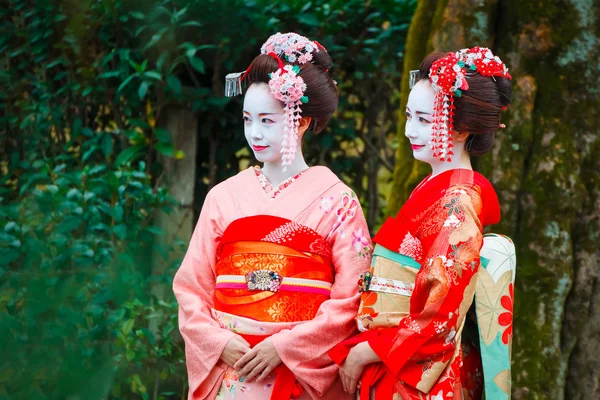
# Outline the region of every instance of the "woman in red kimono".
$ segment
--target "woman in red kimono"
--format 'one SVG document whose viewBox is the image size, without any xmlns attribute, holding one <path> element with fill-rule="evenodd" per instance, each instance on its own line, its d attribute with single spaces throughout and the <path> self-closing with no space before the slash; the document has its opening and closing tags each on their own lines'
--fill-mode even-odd
<svg viewBox="0 0 600 400">
<path fill-rule="evenodd" d="M 241 116 L 247 141 L 262 167 L 251 167 L 217 185 L 208 193 L 186 255 L 172 283 L 179 305 L 179 327 L 185 343 L 190 399 L 278 400 L 327 398 L 348 400 L 352 396 L 344 392 L 338 374 L 338 367 L 326 354 L 337 343 L 353 335 L 355 331 L 354 319 L 360 298 L 355 288 L 356 276 L 369 267 L 372 249 L 366 223 L 356 196 L 332 171 L 322 166 L 308 167 L 302 154 L 301 143 L 305 131 L 321 132 L 336 109 L 338 101 L 337 88 L 329 72 L 331 60 L 325 48 L 317 43 L 294 33 L 273 35 L 263 46 L 260 53 L 243 74 L 229 74 L 226 89 L 231 96 L 240 92 L 242 80 L 247 87 Z"/>
<path fill-rule="evenodd" d="M 466 338 L 465 317 L 473 301 L 484 226 L 497 223 L 500 218 L 500 207 L 494 190 L 486 178 L 472 170 L 470 156 L 483 154 L 491 148 L 496 131 L 501 128 L 500 113 L 510 102 L 511 85 L 507 67 L 488 49 L 475 47 L 448 54 L 436 53 L 429 55 L 422 63 L 418 71 L 411 71 L 412 88 L 406 107 L 406 137 L 410 140 L 414 157 L 431 165 L 432 171 L 416 188 L 397 216 L 387 220 L 373 240 L 376 244 L 371 270 L 360 277 L 362 298 L 357 322 L 361 334 L 336 346 L 329 354 L 341 366 L 340 373 L 345 389 L 353 394 L 358 386 L 361 400 L 414 399 L 480 399 L 482 384 L 481 367 L 477 351 Z"/>
</svg>

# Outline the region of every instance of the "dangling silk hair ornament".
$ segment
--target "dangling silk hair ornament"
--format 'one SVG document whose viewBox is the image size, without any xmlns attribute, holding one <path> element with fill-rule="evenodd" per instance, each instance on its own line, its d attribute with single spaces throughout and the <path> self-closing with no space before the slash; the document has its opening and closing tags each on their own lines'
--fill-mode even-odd
<svg viewBox="0 0 600 400">
<path fill-rule="evenodd" d="M 293 32 L 284 34 L 278 33 L 273 35 L 261 46 L 261 53 L 272 57 L 278 61 L 278 69 L 270 74 L 269 87 L 274 98 L 284 103 L 284 125 L 282 155 L 282 164 L 285 170 L 287 166 L 291 164 L 295 157 L 298 138 L 298 132 L 301 116 L 301 105 L 310 101 L 306 95 L 306 85 L 300 74 L 301 69 L 299 65 L 311 62 L 313 57 L 313 52 L 319 52 L 321 48 L 326 51 L 323 46 Z M 249 72 L 249 68 L 245 72 L 226 75 L 225 95 L 231 97 L 242 93 L 241 82 Z"/>
<path fill-rule="evenodd" d="M 512 79 L 505 64 L 487 48 L 475 47 L 467 49 L 462 49 L 455 53 L 449 53 L 444 57 L 437 60 L 432 64 L 429 74 L 429 80 L 435 92 L 434 107 L 432 119 L 432 139 L 430 145 L 433 151 L 433 156 L 438 158 L 442 161 L 451 161 L 453 144 L 452 136 L 454 132 L 454 123 L 455 97 L 461 97 L 463 92 L 470 89 L 466 78 L 469 71 L 477 72 L 483 76 L 493 77 L 497 76 Z M 411 90 L 418 78 L 418 71 L 410 71 L 409 84 Z"/>
</svg>

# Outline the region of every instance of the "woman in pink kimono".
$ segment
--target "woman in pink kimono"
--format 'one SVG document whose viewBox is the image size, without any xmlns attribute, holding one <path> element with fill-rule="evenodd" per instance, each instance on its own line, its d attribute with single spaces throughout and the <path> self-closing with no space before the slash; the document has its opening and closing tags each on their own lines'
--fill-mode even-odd
<svg viewBox="0 0 600 400">
<path fill-rule="evenodd" d="M 326 167 L 309 167 L 302 156 L 301 143 L 305 131 L 321 132 L 338 105 L 337 89 L 328 71 L 332 61 L 323 46 L 294 33 L 277 34 L 270 37 L 244 74 L 229 74 L 226 90 L 233 96 L 239 92 L 243 80 L 248 88 L 244 101 L 243 114 L 245 138 L 263 167 L 251 167 L 216 186 L 208 193 L 186 255 L 172 285 L 179 304 L 179 326 L 185 342 L 189 385 L 189 399 L 347 399 L 338 378 L 338 367 L 326 354 L 332 347 L 355 332 L 354 319 L 360 297 L 356 289 L 356 277 L 369 266 L 372 248 L 365 219 L 355 194 Z"/>
</svg>

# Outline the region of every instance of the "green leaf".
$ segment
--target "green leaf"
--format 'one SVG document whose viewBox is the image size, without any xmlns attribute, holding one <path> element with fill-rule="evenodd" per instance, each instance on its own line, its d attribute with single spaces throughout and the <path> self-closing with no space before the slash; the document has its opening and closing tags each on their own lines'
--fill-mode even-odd
<svg viewBox="0 0 600 400">
<path fill-rule="evenodd" d="M 137 75 L 138 74 L 132 74 L 121 83 L 117 90 L 117 93 L 121 92 Z"/>
<path fill-rule="evenodd" d="M 167 78 L 167 84 L 176 95 L 179 96 L 181 95 L 181 91 L 182 89 L 180 80 L 175 76 L 170 74 Z"/>
<path fill-rule="evenodd" d="M 19 258 L 20 254 L 21 254 L 19 250 L 14 249 L 0 248 L 0 265 L 7 265 L 13 261 L 14 261 Z"/>
<path fill-rule="evenodd" d="M 68 217 L 64 220 L 57 226 L 56 231 L 58 233 L 67 233 L 72 231 L 79 227 L 83 221 L 81 217 L 71 216 L 69 217 Z"/>
<path fill-rule="evenodd" d="M 124 210 L 122 206 L 118 205 L 112 209 L 112 215 L 116 223 L 117 222 L 121 222 L 123 218 Z"/>
<path fill-rule="evenodd" d="M 157 139 L 160 143 L 170 144 L 171 140 L 169 132 L 166 129 L 162 128 L 155 128 L 154 132 Z"/>
<path fill-rule="evenodd" d="M 205 73 L 205 65 L 202 59 L 195 57 L 189 57 L 189 61 L 193 68 L 199 72 L 203 74 Z"/>
<path fill-rule="evenodd" d="M 65 170 L 66 166 L 66 164 L 59 164 L 61 165 L 57 165 L 54 169 L 53 172 L 56 173 L 60 172 L 64 170 Z"/>
<path fill-rule="evenodd" d="M 139 89 L 138 90 L 138 95 L 141 101 L 142 100 L 144 99 L 151 84 L 149 81 L 143 81 L 140 85 Z"/>
<path fill-rule="evenodd" d="M 201 22 L 193 21 L 189 21 L 178 25 L 183 27 L 190 26 L 203 27 L 203 24 L 199 23 Z"/>
<path fill-rule="evenodd" d="M 19 230 L 18 226 L 15 221 L 10 221 L 5 225 L 4 230 L 5 232 L 9 232 L 14 229 L 15 230 Z"/>
<path fill-rule="evenodd" d="M 157 152 L 158 152 L 166 156 L 171 157 L 174 155 L 174 149 L 171 143 L 157 143 L 156 148 Z"/>
<path fill-rule="evenodd" d="M 122 74 L 121 73 L 120 71 L 110 71 L 101 74 L 97 77 L 100 79 L 107 79 L 111 78 L 118 77 Z"/>
<path fill-rule="evenodd" d="M 144 14 L 140 12 L 136 11 L 133 11 L 129 13 L 132 17 L 136 19 L 143 20 L 146 18 Z"/>
<path fill-rule="evenodd" d="M 160 378 L 163 380 L 165 380 L 169 375 L 169 369 L 166 367 L 164 367 L 161 372 L 160 374 Z M 164 392 L 160 394 L 167 395 Z"/>
<path fill-rule="evenodd" d="M 86 191 L 84 194 L 84 199 L 86 202 L 92 198 L 96 196 L 95 195 L 93 192 Z"/>
<path fill-rule="evenodd" d="M 156 71 L 148 71 L 144 73 L 143 76 L 148 78 L 158 80 L 158 81 L 162 80 L 162 77 L 160 73 Z"/>
<path fill-rule="evenodd" d="M 144 46 L 143 51 L 145 51 L 156 44 L 168 30 L 169 29 L 165 27 L 160 30 L 160 31 L 153 35 L 150 41 Z"/>
<path fill-rule="evenodd" d="M 112 153 L 113 147 L 113 138 L 112 138 L 110 133 L 106 133 L 103 138 L 102 140 L 101 147 L 105 157 L 109 157 Z"/>
<path fill-rule="evenodd" d="M 167 51 L 163 52 L 156 62 L 156 66 L 157 70 L 161 71 L 165 63 L 169 57 L 169 53 L 170 52 Z"/>
<path fill-rule="evenodd" d="M 197 49 L 195 48 L 188 48 L 186 51 L 186 56 L 190 59 L 194 57 L 197 51 Z"/>
<path fill-rule="evenodd" d="M 184 15 L 185 15 L 188 10 L 188 8 L 187 6 L 174 13 L 172 16 L 173 21 L 177 21 Z"/>
<path fill-rule="evenodd" d="M 300 13 L 304 13 L 312 6 L 312 2 L 307 2 L 300 11 Z"/>
<path fill-rule="evenodd" d="M 120 166 L 130 162 L 136 158 L 146 149 L 146 145 L 138 145 L 132 146 L 127 148 L 120 153 L 117 157 L 115 161 L 116 166 Z"/>
<path fill-rule="evenodd" d="M 178 47 L 178 49 L 185 49 L 187 50 L 195 48 L 194 44 L 190 42 L 182 42 Z"/>
<path fill-rule="evenodd" d="M 318 27 L 322 24 L 319 18 L 313 14 L 312 14 L 303 13 L 298 15 L 297 20 L 301 23 L 310 26 L 314 27 Z"/>
<path fill-rule="evenodd" d="M 212 49 L 217 48 L 217 46 L 213 44 L 204 44 L 206 45 L 201 45 L 197 47 L 196 48 L 197 51 L 208 49 Z"/>
<path fill-rule="evenodd" d="M 87 173 L 88 176 L 91 176 L 106 169 L 107 167 L 106 165 L 102 164 L 98 165 L 97 165 L 90 169 Z"/>
<path fill-rule="evenodd" d="M 118 239 L 123 240 L 126 238 L 127 234 L 127 226 L 123 224 L 119 224 L 113 228 L 113 232 Z"/>
<path fill-rule="evenodd" d="M 67 199 L 77 198 L 81 198 L 81 194 L 78 188 L 73 188 L 68 191 L 67 196 L 66 194 Z"/>
</svg>

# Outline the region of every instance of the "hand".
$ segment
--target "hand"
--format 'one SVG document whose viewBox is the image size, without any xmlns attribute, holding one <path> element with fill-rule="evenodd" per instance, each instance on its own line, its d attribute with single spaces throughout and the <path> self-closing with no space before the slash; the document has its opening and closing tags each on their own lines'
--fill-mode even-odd
<svg viewBox="0 0 600 400">
<path fill-rule="evenodd" d="M 243 356 L 251 350 L 248 342 L 240 336 L 237 335 L 230 339 L 222 353 L 220 359 L 224 362 L 231 367 Z"/>
<path fill-rule="evenodd" d="M 237 363 L 232 367 L 238 372 L 238 376 L 245 377 L 245 382 L 249 382 L 254 378 L 258 377 L 256 382 L 259 382 L 268 376 L 282 361 L 277 352 L 275 347 L 272 342 L 271 338 L 267 338 L 257 345 L 237 361 Z"/>
<path fill-rule="evenodd" d="M 352 394 L 355 393 L 357 384 L 361 377 L 366 366 L 370 363 L 380 361 L 379 357 L 376 354 L 371 348 L 367 342 L 359 344 L 350 350 L 348 356 L 340 368 L 339 373 L 345 391 Z"/>
</svg>

